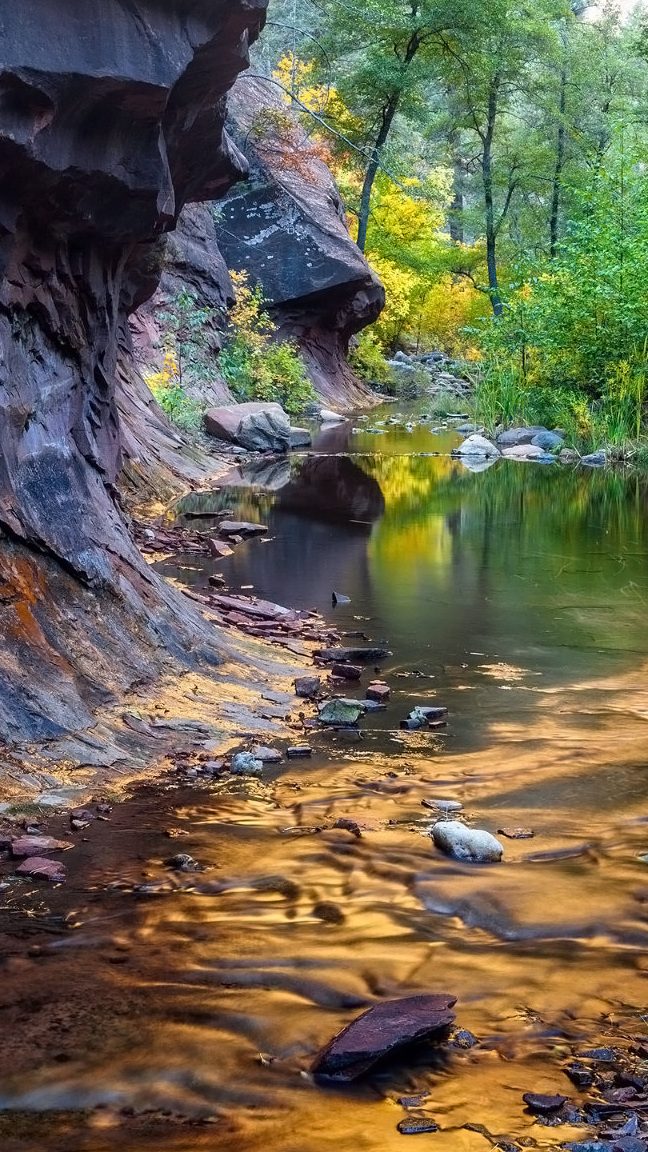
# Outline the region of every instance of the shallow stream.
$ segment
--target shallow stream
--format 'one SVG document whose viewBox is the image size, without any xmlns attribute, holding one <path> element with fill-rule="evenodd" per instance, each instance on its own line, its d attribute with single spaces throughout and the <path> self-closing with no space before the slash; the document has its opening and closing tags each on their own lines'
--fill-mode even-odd
<svg viewBox="0 0 648 1152">
<path fill-rule="evenodd" d="M 551 1148 L 582 1135 L 583 1128 L 542 1126 L 524 1107 L 522 1093 L 556 1091 L 580 1099 L 563 1070 L 572 1053 L 643 1032 L 648 966 L 648 722 L 648 488 L 635 475 L 502 461 L 475 473 L 448 455 L 457 434 L 413 416 L 410 431 L 389 406 L 366 420 L 321 434 L 313 454 L 233 472 L 217 492 L 189 496 L 178 511 L 181 521 L 223 511 L 267 524 L 269 540 L 244 542 L 226 561 L 177 560 L 160 567 L 177 580 L 203 586 L 207 575 L 221 572 L 229 585 L 293 607 L 319 609 L 336 628 L 386 645 L 393 653 L 378 669 L 393 691 L 388 709 L 363 718 L 360 739 L 312 731 L 313 757 L 267 770 L 265 781 L 143 786 L 65 860 L 71 874 L 65 886 L 11 885 L 1 919 L 5 954 L 0 994 L 2 1147 L 24 1149 L 274 1152 L 391 1152 L 413 1144 L 440 1152 L 480 1152 L 512 1139 Z M 425 991 L 454 993 L 458 1023 L 480 1042 L 441 1060 L 394 1066 L 352 1089 L 334 1091 L 314 1084 L 307 1071 L 314 1054 L 340 1027 L 377 999 Z M 468 821 L 492 832 L 528 827 L 533 838 L 503 840 L 503 863 L 484 867 L 450 861 L 433 847 L 428 832 L 434 813 L 420 802 L 458 800 Z M 429 1091 L 424 1110 L 440 1124 L 434 1134 L 406 1138 L 396 1128 L 406 1113 L 397 1099 Z M 398 723 L 418 703 L 448 706 L 447 729 L 403 732 Z M 188 852 L 207 868 L 200 874 L 171 873 L 162 862 L 175 851 Z M 342 816 L 358 821 L 362 836 L 332 826 Z M 147 896 L 134 890 L 144 875 L 154 880 Z M 350 598 L 333 608 L 332 591 Z"/>
</svg>

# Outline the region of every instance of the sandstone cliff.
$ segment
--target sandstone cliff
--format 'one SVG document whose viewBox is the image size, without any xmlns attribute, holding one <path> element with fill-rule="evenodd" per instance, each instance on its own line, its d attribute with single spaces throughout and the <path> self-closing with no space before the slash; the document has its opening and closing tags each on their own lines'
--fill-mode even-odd
<svg viewBox="0 0 648 1152">
<path fill-rule="evenodd" d="M 180 287 L 193 292 L 201 306 L 213 307 L 212 349 L 217 352 L 220 342 L 218 328 L 225 326 L 225 309 L 231 290 L 227 269 L 248 271 L 251 283 L 261 285 L 281 338 L 296 338 L 315 388 L 329 407 L 350 408 L 371 402 L 371 394 L 352 372 L 346 360 L 350 338 L 376 318 L 384 304 L 384 290 L 348 233 L 341 197 L 329 169 L 319 158 L 308 137 L 269 81 L 245 76 L 238 81 L 228 99 L 229 128 L 250 166 L 250 180 L 238 184 L 216 204 L 190 204 L 181 214 L 176 232 L 167 239 L 160 285 L 155 297 L 135 314 L 132 321 L 137 356 L 141 364 L 154 365 L 158 360 L 160 331 L 154 315 Z M 204 394 L 211 403 L 228 402 L 228 393 L 214 363 L 214 377 Z"/>
<path fill-rule="evenodd" d="M 183 662 L 218 659 L 215 642 L 183 600 L 150 572 L 131 540 L 115 489 L 123 447 L 116 398 L 116 364 L 119 341 L 127 344 L 126 317 L 155 290 L 160 270 L 158 237 L 173 227 L 185 202 L 219 196 L 245 172 L 246 163 L 224 131 L 224 95 L 247 62 L 248 44 L 261 28 L 266 0 L 68 0 L 24 0 L 4 7 L 0 35 L 0 261 L 0 536 L 0 738 L 53 737 L 91 721 L 94 706 L 114 697 L 134 680 L 154 677 L 170 656 Z"/>
</svg>

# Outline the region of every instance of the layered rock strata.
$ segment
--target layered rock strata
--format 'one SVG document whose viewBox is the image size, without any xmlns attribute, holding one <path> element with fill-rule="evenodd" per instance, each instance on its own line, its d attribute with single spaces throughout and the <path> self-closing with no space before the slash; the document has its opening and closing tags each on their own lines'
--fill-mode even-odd
<svg viewBox="0 0 648 1152">
<path fill-rule="evenodd" d="M 246 163 L 224 131 L 225 94 L 247 61 L 247 48 L 264 20 L 264 0 L 62 0 L 25 0 L 4 7 L 0 37 L 0 528 L 0 738 L 53 736 L 91 720 L 94 707 L 137 679 L 154 677 L 170 654 L 184 662 L 219 658 L 215 641 L 183 600 L 150 572 L 130 538 L 115 486 L 123 458 L 116 393 L 116 366 L 119 341 L 127 342 L 126 317 L 154 291 L 160 274 L 159 237 L 173 227 L 185 202 L 217 197 L 245 173 Z"/>
</svg>

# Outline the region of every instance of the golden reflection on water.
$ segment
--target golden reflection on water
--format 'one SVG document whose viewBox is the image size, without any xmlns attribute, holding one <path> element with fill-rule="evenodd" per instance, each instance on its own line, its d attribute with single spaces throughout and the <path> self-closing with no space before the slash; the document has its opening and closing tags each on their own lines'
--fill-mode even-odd
<svg viewBox="0 0 648 1152">
<path fill-rule="evenodd" d="M 642 1032 L 648 962 L 648 866 L 639 857 L 648 850 L 648 635 L 644 613 L 646 533 L 643 493 L 629 482 L 578 473 L 522 472 L 504 464 L 479 477 L 464 473 L 456 462 L 410 457 L 362 458 L 385 495 L 386 515 L 321 579 L 352 594 L 352 605 L 335 619 L 350 628 L 356 615 L 371 615 L 370 632 L 390 634 L 395 658 L 383 668 L 394 689 L 389 712 L 367 720 L 358 746 L 315 736 L 313 760 L 286 764 L 267 782 L 145 788 L 77 848 L 68 886 L 51 894 L 53 910 L 77 909 L 78 928 L 38 942 L 40 953 L 8 934 L 13 954 L 1 995 L 5 1034 L 24 1037 L 3 1055 L 0 1098 L 14 1119 L 0 1131 L 8 1148 L 43 1147 L 37 1113 L 47 1115 L 47 1150 L 184 1152 L 216 1148 L 244 1152 L 400 1151 L 398 1095 L 426 1091 L 441 1131 L 428 1138 L 440 1152 L 486 1152 L 496 1136 L 533 1138 L 545 1146 L 582 1138 L 583 1128 L 545 1129 L 523 1110 L 523 1091 L 557 1091 L 579 1098 L 563 1070 L 571 1051 Z M 456 993 L 458 1024 L 477 1035 L 480 1045 L 443 1063 L 418 1062 L 382 1073 L 355 1089 L 334 1092 L 313 1084 L 307 1071 L 316 1050 L 372 1000 L 423 991 Z M 430 798 L 459 800 L 477 828 L 533 828 L 533 839 L 505 839 L 502 865 L 482 868 L 449 861 L 432 846 Z M 399 732 L 398 719 L 418 701 L 447 702 L 451 716 L 446 733 Z M 261 595 L 279 596 L 250 547 L 242 554 Z M 185 850 L 207 867 L 200 873 L 170 873 L 163 860 Z M 16 1109 L 34 1112 L 16 1143 Z M 358 821 L 362 835 L 333 826 L 341 816 Z M 318 570 L 305 564 L 300 576 L 316 585 Z M 169 827 L 189 834 L 165 839 Z"/>
</svg>

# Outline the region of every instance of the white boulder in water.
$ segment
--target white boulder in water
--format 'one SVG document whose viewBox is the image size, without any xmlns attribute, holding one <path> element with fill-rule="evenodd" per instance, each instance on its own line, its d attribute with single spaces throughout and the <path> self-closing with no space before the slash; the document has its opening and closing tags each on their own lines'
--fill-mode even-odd
<svg viewBox="0 0 648 1152">
<path fill-rule="evenodd" d="M 467 437 L 461 445 L 457 448 L 452 450 L 452 455 L 469 456 L 496 457 L 500 455 L 499 449 L 490 441 L 485 437 L 479 434 L 474 434 Z"/>
<path fill-rule="evenodd" d="M 503 854 L 503 845 L 487 831 L 469 828 L 459 820 L 450 821 L 440 821 L 433 826 L 431 834 L 435 844 L 439 849 L 459 860 L 482 863 L 498 862 Z"/>
<path fill-rule="evenodd" d="M 338 423 L 346 421 L 346 417 L 329 409 L 322 408 L 319 413 L 319 418 L 322 423 Z"/>
</svg>

